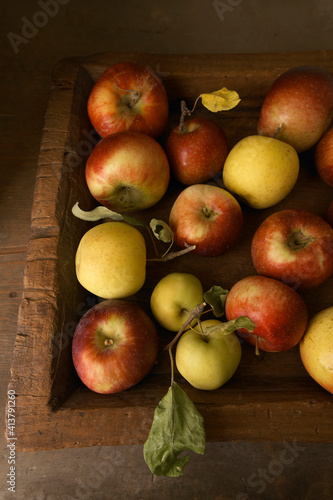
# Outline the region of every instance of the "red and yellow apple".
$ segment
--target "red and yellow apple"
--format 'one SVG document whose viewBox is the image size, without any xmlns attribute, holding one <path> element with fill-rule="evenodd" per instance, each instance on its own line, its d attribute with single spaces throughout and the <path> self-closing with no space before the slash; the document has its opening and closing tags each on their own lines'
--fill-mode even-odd
<svg viewBox="0 0 333 500">
<path fill-rule="evenodd" d="M 164 85 L 150 68 L 131 62 L 120 62 L 106 69 L 97 80 L 90 93 L 87 108 L 89 117 L 93 126 L 101 137 L 105 137 L 113 133 L 128 130 L 142 132 L 156 138 L 164 131 L 167 122 L 169 109 L 168 98 Z"/>
<path fill-rule="evenodd" d="M 260 113 L 258 127 L 259 135 L 274 137 L 293 146 L 297 152 L 302 152 L 311 148 L 316 144 L 330 126 L 333 120 L 333 75 L 321 67 L 305 65 L 292 68 L 283 73 L 274 81 L 265 98 Z"/>
<path fill-rule="evenodd" d="M 331 128 L 323 135 L 319 142 L 316 146 L 314 159 L 317 172 L 321 179 L 328 185 L 333 187 L 333 128 Z"/>
<path fill-rule="evenodd" d="M 240 363 L 242 352 L 240 341 L 235 333 L 230 333 L 226 335 L 221 334 L 218 330 L 221 321 L 214 319 L 209 319 L 202 322 L 193 329 L 184 332 L 177 343 L 175 360 L 178 371 L 194 388 L 205 390 L 213 390 L 217 389 L 226 383 L 235 373 Z"/>
<path fill-rule="evenodd" d="M 222 170 L 228 151 L 228 146 L 226 136 L 223 130 L 216 122 L 203 118 L 191 118 L 184 122 L 183 126 L 178 126 L 173 129 L 168 136 L 165 148 L 168 157 L 171 170 L 175 178 L 180 182 L 186 185 L 196 184 L 205 182 L 214 177 Z"/>
<path fill-rule="evenodd" d="M 75 259 L 76 275 L 79 282 L 85 289 L 101 298 L 108 299 L 124 298 L 134 294 L 141 289 L 145 281 L 146 275 L 146 248 L 145 239 L 138 229 L 123 222 L 105 222 L 93 227 L 84 234 L 79 243 L 76 253 Z"/>
<path fill-rule="evenodd" d="M 88 310 L 79 322 L 74 333 L 72 347 L 72 355 L 75 369 L 82 382 L 90 389 L 98 393 L 107 394 L 119 392 L 128 389 L 143 380 L 152 369 L 157 359 L 159 346 L 158 335 L 155 324 L 143 309 L 135 302 L 123 300 L 106 300 L 97 304 Z"/>
<path fill-rule="evenodd" d="M 300 353 L 303 364 L 310 376 L 320 385 L 333 395 L 333 306 L 322 310 L 313 316 L 310 320 L 305 333 L 300 343 Z"/>
<path fill-rule="evenodd" d="M 120 213 L 143 210 L 156 204 L 165 194 L 169 185 L 170 171 L 168 160 L 163 148 L 155 139 L 145 134 L 138 132 L 127 131 L 113 134 L 101 140 L 94 148 L 87 161 L 85 175 L 88 188 L 93 197 L 100 203 L 110 209 Z"/>
<path fill-rule="evenodd" d="M 326 221 L 317 215 L 306 210 L 296 209 L 286 209 L 274 213 L 265 219 L 260 225 L 253 236 L 251 244 L 251 252 L 253 264 L 258 274 L 269 276 L 280 280 L 286 283 L 294 289 L 308 289 L 318 286 L 327 280 L 333 272 L 333 229 Z"/>
<path fill-rule="evenodd" d="M 303 336 L 307 327 L 308 317 L 307 308 L 303 299 L 299 293 L 281 281 L 265 276 L 253 275 L 241 279 L 232 286 L 227 296 L 225 307 L 226 316 L 228 321 L 235 319 L 240 316 L 246 316 L 256 325 L 252 333 L 243 328 L 237 330 L 238 335 L 246 341 L 260 350 L 271 352 L 286 351 L 297 345 Z"/>
<path fill-rule="evenodd" d="M 169 224 L 174 233 L 174 240 L 177 245 L 183 248 L 190 245 L 196 245 L 194 253 L 206 256 L 217 256 L 222 254 L 235 245 L 240 235 L 242 229 L 243 217 L 241 208 L 234 196 L 227 191 L 215 185 L 205 184 L 197 184 L 187 187 L 179 194 L 171 208 L 169 219 Z"/>
</svg>

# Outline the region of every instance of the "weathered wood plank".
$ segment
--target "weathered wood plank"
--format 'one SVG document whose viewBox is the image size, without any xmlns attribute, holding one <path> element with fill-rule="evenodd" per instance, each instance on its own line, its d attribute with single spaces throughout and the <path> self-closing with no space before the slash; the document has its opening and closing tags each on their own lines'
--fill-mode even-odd
<svg viewBox="0 0 333 500">
<path fill-rule="evenodd" d="M 22 298 L 23 281 L 22 279 L 25 263 L 25 253 L 16 253 L 14 254 L 4 254 L 0 255 L 0 271 L 1 279 L 0 283 L 1 317 L 2 340 L 1 338 L 2 347 L 0 354 L 0 367 L 7 373 L 12 357 L 15 339 L 12 334 L 17 328 L 17 314 Z"/>
</svg>

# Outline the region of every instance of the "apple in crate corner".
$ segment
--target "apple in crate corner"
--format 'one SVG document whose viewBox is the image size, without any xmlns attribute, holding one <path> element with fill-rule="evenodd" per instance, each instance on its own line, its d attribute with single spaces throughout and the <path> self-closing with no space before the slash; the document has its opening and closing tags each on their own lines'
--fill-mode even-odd
<svg viewBox="0 0 333 500">
<path fill-rule="evenodd" d="M 171 170 L 175 178 L 180 182 L 186 185 L 196 184 L 205 182 L 217 175 L 222 170 L 228 151 L 228 146 L 226 136 L 223 130 L 216 122 L 203 118 L 193 118 L 184 122 L 183 126 L 179 125 L 172 130 L 168 136 L 165 148 L 168 157 Z"/>
<path fill-rule="evenodd" d="M 308 313 L 304 300 L 298 293 L 286 284 L 278 280 L 263 276 L 255 275 L 242 278 L 231 287 L 226 300 L 225 311 L 228 322 L 240 316 L 247 316 L 254 322 L 255 328 L 251 333 L 244 329 L 237 330 L 238 335 L 246 341 L 260 350 L 272 352 L 286 351 L 297 345 L 303 336 L 307 327 Z"/>
<path fill-rule="evenodd" d="M 314 159 L 317 172 L 321 179 L 327 184 L 333 188 L 333 128 L 325 133 L 316 146 Z"/>
<path fill-rule="evenodd" d="M 293 146 L 298 153 L 305 151 L 314 146 L 330 126 L 333 120 L 333 75 L 321 67 L 306 65 L 292 68 L 283 73 L 274 81 L 265 98 L 259 115 L 258 130 L 259 135 L 274 137 Z"/>
<path fill-rule="evenodd" d="M 127 131 L 113 134 L 101 140 L 94 148 L 87 161 L 85 173 L 88 188 L 93 197 L 101 204 L 116 212 L 131 212 L 145 209 L 154 205 L 163 197 L 167 190 L 170 178 L 170 170 L 168 161 L 165 151 L 155 139 L 143 133 Z"/>
<path fill-rule="evenodd" d="M 273 138 L 252 135 L 241 139 L 231 150 L 226 159 L 223 170 L 223 180 L 225 188 L 246 204 L 255 209 L 264 209 L 273 206 L 282 200 L 290 193 L 297 181 L 299 172 L 299 157 L 294 148 L 286 143 Z"/>
<path fill-rule="evenodd" d="M 258 274 L 269 276 L 280 280 L 286 283 L 294 289 L 304 290 L 313 288 L 325 282 L 333 272 L 333 229 L 326 221 L 316 214 L 306 210 L 296 209 L 286 209 L 274 213 L 265 219 L 255 231 L 251 244 L 251 252 L 253 264 Z"/>
<path fill-rule="evenodd" d="M 168 97 L 164 86 L 156 74 L 149 68 L 133 62 L 120 62 L 105 70 L 95 83 L 89 95 L 87 109 L 91 123 L 100 136 L 104 137 L 116 132 L 130 130 L 142 132 L 156 138 L 164 131 L 167 122 L 169 110 Z"/>
<path fill-rule="evenodd" d="M 160 325 L 169 331 L 178 332 L 188 318 L 190 314 L 197 306 L 203 302 L 203 288 L 199 279 L 192 274 L 179 272 L 172 272 L 163 277 L 155 286 L 150 297 L 150 304 L 153 315 Z M 196 323 L 196 319 L 191 324 L 193 325 Z"/>
<path fill-rule="evenodd" d="M 75 369 L 82 382 L 90 389 L 98 393 L 107 394 L 119 392 L 130 388 L 138 383 L 146 377 L 153 367 L 157 359 L 159 346 L 157 329 L 149 316 L 137 303 L 120 299 L 109 299 L 101 302 L 92 307 L 80 320 L 74 333 L 72 347 L 72 356 Z"/>
<path fill-rule="evenodd" d="M 303 364 L 310 376 L 320 385 L 333 395 L 333 306 L 322 310 L 317 313 L 310 319 L 308 327 L 300 343 L 300 353 Z"/>
<path fill-rule="evenodd" d="M 176 365 L 179 372 L 193 387 L 203 390 L 213 390 L 217 389 L 226 383 L 235 373 L 240 363 L 242 352 L 240 341 L 235 333 L 230 333 L 227 335 L 222 335 L 218 331 L 214 331 L 214 327 L 217 327 L 222 323 L 218 320 L 210 319 L 201 322 L 200 326 L 197 326 L 193 329 L 185 331 L 178 341 L 176 351 Z"/>
<path fill-rule="evenodd" d="M 196 245 L 193 253 L 206 256 L 217 256 L 222 254 L 235 245 L 240 235 L 242 229 L 243 219 L 242 211 L 238 202 L 232 194 L 216 185 L 204 184 L 196 184 L 187 187 L 179 194 L 171 208 L 169 216 L 169 224 L 174 233 L 174 239 L 176 244 L 183 248 L 189 245 Z"/>
</svg>

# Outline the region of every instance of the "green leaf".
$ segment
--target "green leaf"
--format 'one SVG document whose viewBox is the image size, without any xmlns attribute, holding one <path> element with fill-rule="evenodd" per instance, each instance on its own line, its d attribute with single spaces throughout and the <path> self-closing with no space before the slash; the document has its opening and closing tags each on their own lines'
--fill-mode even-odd
<svg viewBox="0 0 333 500">
<path fill-rule="evenodd" d="M 249 332 L 253 332 L 255 325 L 253 321 L 249 318 L 245 316 L 241 316 L 237 318 L 224 323 L 220 323 L 219 325 L 215 325 L 211 327 L 206 329 L 205 333 L 208 334 L 208 333 L 217 332 L 223 335 L 228 335 L 232 333 L 238 329 L 243 328 L 247 329 Z"/>
<path fill-rule="evenodd" d="M 153 422 L 149 435 L 144 445 L 144 459 L 153 474 L 171 477 L 176 477 L 183 474 L 184 469 L 190 458 L 189 454 L 182 456 L 178 456 L 183 452 L 191 450 L 199 454 L 205 454 L 205 438 L 206 440 L 203 418 L 192 402 L 176 382 L 173 382 L 167 393 L 159 403 L 155 411 Z"/>
<path fill-rule="evenodd" d="M 225 308 L 225 304 L 228 293 L 228 291 L 219 286 L 215 286 L 211 287 L 207 292 L 205 292 L 203 297 L 205 302 L 213 308 L 213 312 L 216 317 L 220 317 L 223 316 Z"/>
</svg>

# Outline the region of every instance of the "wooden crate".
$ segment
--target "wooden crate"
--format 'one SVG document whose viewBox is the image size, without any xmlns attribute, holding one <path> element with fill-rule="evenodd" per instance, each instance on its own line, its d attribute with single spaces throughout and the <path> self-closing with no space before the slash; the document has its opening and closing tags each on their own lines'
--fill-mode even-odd
<svg viewBox="0 0 333 500">
<path fill-rule="evenodd" d="M 55 68 L 43 132 L 31 221 L 31 235 L 24 277 L 24 291 L 18 319 L 18 327 L 9 388 L 17 394 L 16 428 L 17 450 L 36 450 L 68 447 L 143 443 L 147 438 L 156 405 L 167 391 L 170 381 L 169 355 L 164 354 L 149 376 L 135 387 L 119 394 L 100 395 L 86 389 L 76 376 L 71 359 L 71 342 L 75 326 L 80 318 L 96 300 L 79 286 L 75 277 L 74 256 L 80 237 L 91 225 L 74 218 L 70 209 L 77 200 L 82 209 L 88 210 L 96 204 L 88 192 L 84 178 L 85 163 L 97 139 L 87 116 L 86 105 L 88 96 L 94 82 L 105 68 L 119 61 L 130 60 L 150 67 L 160 75 L 170 98 L 170 116 L 168 130 L 160 140 L 163 145 L 168 131 L 178 123 L 181 98 L 191 106 L 200 93 L 216 90 L 224 86 L 238 91 L 242 101 L 234 110 L 213 116 L 226 131 L 230 147 L 247 135 L 255 133 L 261 103 L 272 81 L 281 73 L 291 67 L 302 64 L 316 64 L 333 71 L 333 51 L 268 54 L 163 55 L 159 54 L 108 54 L 63 60 Z M 243 357 L 237 373 L 223 388 L 210 392 L 195 390 L 176 373 L 176 380 L 182 386 L 204 417 L 208 441 L 273 441 L 292 440 L 312 442 L 332 442 L 333 397 L 311 379 L 301 363 L 298 347 L 283 353 L 264 353 L 257 358 L 252 347 L 243 343 Z M 174 270 L 190 272 L 198 276 L 206 290 L 214 284 L 229 288 L 239 279 L 254 272 L 249 253 L 251 237 L 261 221 L 274 211 L 287 207 L 297 207 L 311 210 L 324 217 L 333 190 L 317 178 L 311 151 L 301 155 L 301 172 L 296 187 L 286 199 L 271 209 L 256 211 L 244 206 L 244 227 L 241 239 L 233 250 L 218 258 L 197 257 L 191 254 L 167 263 L 148 263 L 147 280 L 142 290 L 133 298 L 149 311 L 149 296 L 154 286 L 161 277 Z M 308 306 L 310 315 L 333 304 L 332 277 L 325 285 L 303 295 Z M 153 217 L 167 220 L 170 206 L 181 188 L 173 182 L 165 198 L 154 208 L 138 215 L 148 222 Z M 195 116 L 212 116 L 204 107 L 199 104 Z M 161 330 L 161 346 L 169 340 L 169 335 Z"/>
</svg>

